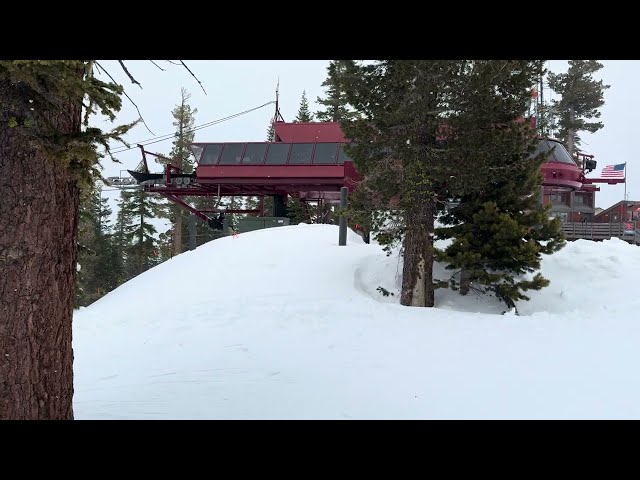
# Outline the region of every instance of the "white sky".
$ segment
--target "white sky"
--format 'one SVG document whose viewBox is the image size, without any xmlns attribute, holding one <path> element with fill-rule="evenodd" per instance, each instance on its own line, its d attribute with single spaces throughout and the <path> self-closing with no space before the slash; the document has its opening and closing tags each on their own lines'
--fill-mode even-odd
<svg viewBox="0 0 640 480">
<path fill-rule="evenodd" d="M 132 74 L 142 85 L 142 89 L 131 83 L 116 61 L 99 61 L 115 79 L 124 85 L 128 94 L 137 104 L 154 136 L 140 123 L 126 137 L 131 143 L 174 132 L 171 111 L 180 100 L 180 88 L 185 87 L 191 94 L 191 106 L 197 109 L 196 126 L 258 106 L 274 99 L 276 83 L 280 80 L 280 109 L 287 122 L 295 117 L 303 90 L 306 90 L 312 113 L 317 110 L 316 98 L 325 93 L 321 83 L 326 79 L 328 60 L 282 60 L 234 61 L 192 60 L 185 62 L 205 86 L 206 95 L 195 80 L 183 67 L 163 61 L 156 61 L 165 71 L 161 71 L 149 61 L 126 61 L 127 66 Z M 611 86 L 605 93 L 605 105 L 601 108 L 604 128 L 595 134 L 583 134 L 583 151 L 594 155 L 598 163 L 598 172 L 604 165 L 627 162 L 627 191 L 630 199 L 640 198 L 640 171 L 633 161 L 635 123 L 630 120 L 632 113 L 640 110 L 640 101 L 636 94 L 636 79 L 640 69 L 640 61 L 634 60 L 602 61 L 604 67 L 597 76 Z M 195 141 L 263 141 L 274 110 L 273 104 L 235 119 L 197 131 Z M 121 169 L 134 169 L 140 160 L 140 152 L 135 149 L 116 155 L 124 164 L 120 165 L 104 160 L 104 175 L 116 177 Z M 623 199 L 624 185 L 605 185 L 596 195 L 596 206 L 607 207 Z M 138 117 L 135 107 L 123 97 L 123 107 L 117 119 L 119 123 L 130 122 Z M 171 148 L 171 140 L 148 146 L 149 151 L 167 154 Z M 566 61 L 554 60 L 547 63 L 547 67 L 555 73 L 566 70 Z M 547 88 L 544 99 L 554 98 Z M 118 192 L 108 192 L 104 194 L 115 198 Z M 107 123 L 98 122 L 102 128 L 110 128 Z"/>
</svg>

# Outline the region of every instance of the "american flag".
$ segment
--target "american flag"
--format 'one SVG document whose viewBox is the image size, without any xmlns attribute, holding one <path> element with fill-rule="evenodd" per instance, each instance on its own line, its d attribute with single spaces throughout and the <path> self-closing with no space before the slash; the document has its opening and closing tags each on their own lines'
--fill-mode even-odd
<svg viewBox="0 0 640 480">
<path fill-rule="evenodd" d="M 621 164 L 611 165 L 605 166 L 602 171 L 602 178 L 625 178 L 625 171 L 626 163 Z"/>
</svg>

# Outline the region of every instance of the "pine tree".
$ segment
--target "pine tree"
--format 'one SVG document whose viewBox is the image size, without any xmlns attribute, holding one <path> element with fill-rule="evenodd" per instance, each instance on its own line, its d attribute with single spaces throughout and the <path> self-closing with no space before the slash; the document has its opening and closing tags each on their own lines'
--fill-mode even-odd
<svg viewBox="0 0 640 480">
<path fill-rule="evenodd" d="M 531 141 L 531 131 L 515 121 L 528 107 L 531 87 L 540 69 L 540 62 L 476 61 L 459 60 L 455 61 L 383 61 L 372 65 L 351 67 L 346 73 L 345 90 L 349 103 L 365 118 L 343 123 L 344 134 L 355 142 L 348 149 L 364 179 L 354 196 L 364 224 L 392 224 L 377 237 L 383 243 L 403 242 L 403 278 L 401 300 L 402 305 L 433 306 L 435 285 L 432 280 L 434 219 L 448 198 L 468 195 L 486 189 L 497 173 L 509 170 L 505 165 L 493 166 L 492 155 L 504 163 L 509 157 L 509 152 L 491 151 L 492 141 L 503 136 L 506 145 L 521 137 Z"/>
<path fill-rule="evenodd" d="M 150 220 L 155 217 L 162 206 L 155 197 L 140 189 L 131 191 L 122 190 L 118 216 L 118 223 L 122 230 L 116 234 L 121 236 L 125 246 L 127 279 L 133 278 L 158 263 L 158 249 L 157 242 L 154 236 L 157 232 Z"/>
<path fill-rule="evenodd" d="M 564 244 L 560 220 L 548 218 L 550 206 L 542 206 L 537 193 L 522 195 L 525 191 L 534 192 L 541 184 L 539 171 L 535 172 L 532 168 L 527 179 L 526 172 L 510 181 L 500 182 L 484 195 L 465 200 L 453 214 L 461 222 L 452 228 L 445 237 L 455 238 L 441 255 L 441 260 L 446 261 L 449 269 L 462 269 L 465 273 L 464 281 L 492 292 L 511 309 L 516 307 L 516 301 L 530 299 L 523 293 L 529 290 L 538 290 L 548 285 L 549 281 L 538 272 L 530 279 L 522 275 L 535 273 L 540 267 L 541 254 L 550 254 L 560 249 Z"/>
<path fill-rule="evenodd" d="M 196 134 L 192 130 L 195 124 L 195 115 L 198 109 L 193 109 L 188 103 L 191 97 L 185 88 L 181 88 L 181 101 L 171 112 L 174 119 L 173 124 L 176 128 L 175 138 L 173 142 L 173 147 L 169 155 L 172 164 L 178 167 L 185 173 L 192 173 L 194 169 L 191 147 Z M 163 216 L 171 221 L 171 229 L 173 236 L 172 243 L 173 255 L 178 255 L 187 248 L 188 240 L 187 214 L 180 206 L 173 204 L 168 204 Z M 188 198 L 184 199 L 188 203 L 199 203 L 197 198 Z"/>
<path fill-rule="evenodd" d="M 269 126 L 267 132 L 267 139 L 265 139 L 269 142 L 273 142 L 275 137 L 275 131 L 274 126 L 272 121 L 270 121 Z"/>
<path fill-rule="evenodd" d="M 329 74 L 321 86 L 326 87 L 325 98 L 317 97 L 317 103 L 326 107 L 325 110 L 319 110 L 316 114 L 316 118 L 320 121 L 330 121 L 334 122 L 345 121 L 349 121 L 355 118 L 355 112 L 349 108 L 342 86 L 346 72 L 356 64 L 353 60 L 332 60 L 327 68 Z"/>
<path fill-rule="evenodd" d="M 434 306 L 433 263 L 434 250 L 433 243 L 434 220 L 438 207 L 437 198 L 444 183 L 455 170 L 457 165 L 449 163 L 438 143 L 438 133 L 448 107 L 447 100 L 452 95 L 451 88 L 461 66 L 461 61 L 406 61 L 386 60 L 367 65 L 352 65 L 345 73 L 344 89 L 348 101 L 360 115 L 355 121 L 341 121 L 344 134 L 354 142 L 347 149 L 365 180 L 357 187 L 367 194 L 367 210 L 389 213 L 379 220 L 384 221 L 392 214 L 400 214 L 403 226 L 391 233 L 384 240 L 390 242 L 399 240 L 403 242 L 403 271 L 401 305 Z"/>
<path fill-rule="evenodd" d="M 592 76 L 604 66 L 596 60 L 569 60 L 568 72 L 559 74 L 549 73 L 548 82 L 551 89 L 561 96 L 560 100 L 553 100 L 552 106 L 560 137 L 567 146 L 569 153 L 573 155 L 575 149 L 579 147 L 582 142 L 578 132 L 585 131 L 594 133 L 604 127 L 602 122 L 588 120 L 600 118 L 601 113 L 598 109 L 604 105 L 604 90 L 609 88 L 609 85 L 604 85 L 602 80 L 596 81 Z"/>
<path fill-rule="evenodd" d="M 548 283 L 539 273 L 531 280 L 517 279 L 521 274 L 534 272 L 540 265 L 540 254 L 553 252 L 562 247 L 563 240 L 559 222 L 549 220 L 548 210 L 539 203 L 539 192 L 542 182 L 540 167 L 546 159 L 544 154 L 533 156 L 537 143 L 535 130 L 526 122 L 513 122 L 526 112 L 530 97 L 529 93 L 542 66 L 541 61 L 474 61 L 465 86 L 468 95 L 455 96 L 450 103 L 451 113 L 446 125 L 451 128 L 448 144 L 449 155 L 466 159 L 467 167 L 472 166 L 478 172 L 489 172 L 489 176 L 478 183 L 477 188 L 465 191 L 460 188 L 459 179 L 453 178 L 448 186 L 449 192 L 457 195 L 458 205 L 440 219 L 447 227 L 437 229 L 438 238 L 453 238 L 453 243 L 440 255 L 441 259 L 449 263 L 449 269 L 460 269 L 460 291 L 465 295 L 471 283 L 482 285 L 492 291 L 511 308 L 515 306 L 515 301 L 528 298 L 521 292 L 545 287 Z"/>
<path fill-rule="evenodd" d="M 287 216 L 290 221 L 290 225 L 296 225 L 300 223 L 305 223 L 309 222 L 307 211 L 303 202 L 303 201 L 296 197 L 289 195 L 287 202 Z"/>
<path fill-rule="evenodd" d="M 115 247 L 109 219 L 112 212 L 108 205 L 108 198 L 101 198 L 101 186 L 95 186 L 92 190 L 88 190 L 83 194 L 80 209 L 80 219 L 78 241 L 80 271 L 77 276 L 76 306 L 87 306 L 115 288 L 121 283 L 122 275 L 122 269 L 121 252 L 113 251 Z"/>
<path fill-rule="evenodd" d="M 77 239 L 78 245 L 78 271 L 76 277 L 75 299 L 74 303 L 75 307 L 86 306 L 89 304 L 88 300 L 89 292 L 87 284 L 88 280 L 93 274 L 93 258 L 95 254 L 95 245 L 96 227 L 98 223 L 97 215 L 96 194 L 96 187 L 94 186 L 91 190 L 87 189 L 82 193 L 80 198 L 79 217 L 78 235 Z"/>
<path fill-rule="evenodd" d="M 298 113 L 294 121 L 294 122 L 298 123 L 303 122 L 313 122 L 313 116 L 310 111 L 308 102 L 306 96 L 306 91 L 303 91 Z"/>
</svg>

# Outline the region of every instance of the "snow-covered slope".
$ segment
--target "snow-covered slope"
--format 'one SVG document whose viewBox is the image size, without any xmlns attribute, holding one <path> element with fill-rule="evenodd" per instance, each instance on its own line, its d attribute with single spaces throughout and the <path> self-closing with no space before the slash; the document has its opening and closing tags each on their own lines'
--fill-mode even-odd
<svg viewBox="0 0 640 480">
<path fill-rule="evenodd" d="M 337 246 L 337 226 L 301 225 L 253 232 L 212 242 L 164 263 L 125 284 L 74 316 L 75 384 L 75 418 L 223 419 L 504 418 L 640 418 L 640 325 L 635 318 L 640 306 L 634 283 L 640 266 L 640 248 L 615 240 L 598 243 L 577 240 L 544 261 L 542 271 L 552 284 L 519 306 L 522 316 L 500 315 L 504 307 L 491 298 L 463 297 L 448 291 L 437 291 L 436 309 L 409 308 L 398 305 L 400 263 L 397 255 L 387 257 L 377 245 L 366 245 L 351 231 L 347 248 Z M 384 297 L 376 290 L 379 285 L 397 295 Z M 447 272 L 439 268 L 435 275 L 444 279 Z"/>
</svg>

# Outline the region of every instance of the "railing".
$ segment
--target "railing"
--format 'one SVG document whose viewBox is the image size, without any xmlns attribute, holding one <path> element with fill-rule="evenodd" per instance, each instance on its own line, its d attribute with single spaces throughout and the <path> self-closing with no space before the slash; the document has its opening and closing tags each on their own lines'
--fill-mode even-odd
<svg viewBox="0 0 640 480">
<path fill-rule="evenodd" d="M 568 240 L 582 239 L 595 240 L 602 240 L 614 237 L 633 243 L 640 243 L 640 221 L 632 221 L 634 222 L 602 223 L 578 222 L 566 222 L 562 225 L 565 236 Z"/>
</svg>

